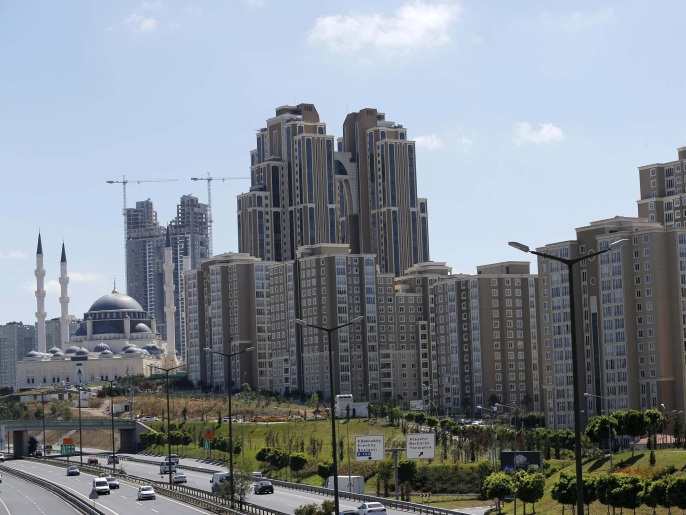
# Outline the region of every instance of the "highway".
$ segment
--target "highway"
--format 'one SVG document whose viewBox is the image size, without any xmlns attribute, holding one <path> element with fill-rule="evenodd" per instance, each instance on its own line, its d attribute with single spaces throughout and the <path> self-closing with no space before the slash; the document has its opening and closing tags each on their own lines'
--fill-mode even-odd
<svg viewBox="0 0 686 515">
<path fill-rule="evenodd" d="M 0 515 L 8 515 L 22 513 L 37 513 L 43 515 L 72 515 L 80 513 L 61 499 L 50 492 L 24 480 L 14 477 L 9 474 L 3 474 L 0 486 Z"/>
<path fill-rule="evenodd" d="M 155 500 L 137 501 L 137 495 L 138 485 L 128 484 L 122 481 L 120 489 L 112 491 L 111 495 L 105 495 L 93 500 L 88 499 L 92 489 L 92 480 L 94 476 L 83 472 L 78 476 L 67 477 L 65 468 L 33 461 L 8 460 L 4 465 L 47 480 L 77 494 L 90 503 L 94 503 L 97 508 L 109 515 L 150 515 L 162 513 L 170 513 L 188 515 L 209 514 L 210 512 L 158 495 Z M 66 513 L 73 514 L 75 511 L 56 512 L 56 506 L 63 506 L 63 502 L 56 503 L 53 495 L 45 493 L 52 498 L 50 508 L 44 511 L 52 515 Z M 35 500 L 35 492 L 46 492 L 36 485 L 29 485 L 30 495 Z M 9 474 L 3 474 L 2 499 L 5 500 L 5 482 L 15 478 L 9 478 Z M 35 506 L 28 513 L 36 513 Z M 13 510 L 9 513 L 22 513 L 17 510 Z M 0 509 L 0 515 L 4 514 Z"/>
</svg>

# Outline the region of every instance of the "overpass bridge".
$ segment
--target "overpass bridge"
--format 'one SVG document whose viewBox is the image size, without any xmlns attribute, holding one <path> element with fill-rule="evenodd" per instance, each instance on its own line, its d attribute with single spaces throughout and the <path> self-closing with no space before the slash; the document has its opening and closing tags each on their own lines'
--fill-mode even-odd
<svg viewBox="0 0 686 515">
<path fill-rule="evenodd" d="M 120 451 L 135 453 L 139 434 L 151 429 L 144 424 L 130 419 L 112 419 L 108 417 L 93 418 L 82 417 L 80 424 L 78 417 L 70 420 L 42 419 L 18 419 L 0 420 L 0 426 L 7 432 L 12 432 L 13 449 L 15 459 L 28 455 L 28 436 L 30 431 L 37 432 L 52 430 L 65 432 L 83 430 L 102 430 L 111 431 L 112 427 L 120 432 Z"/>
</svg>

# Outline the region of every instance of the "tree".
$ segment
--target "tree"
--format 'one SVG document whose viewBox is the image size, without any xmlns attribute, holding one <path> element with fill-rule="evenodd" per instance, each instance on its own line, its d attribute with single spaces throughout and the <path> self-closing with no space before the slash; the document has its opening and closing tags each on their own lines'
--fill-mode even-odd
<svg viewBox="0 0 686 515">
<path fill-rule="evenodd" d="M 330 461 L 325 461 L 319 463 L 317 467 L 317 473 L 323 480 L 327 480 L 333 473 L 333 465 Z"/>
<path fill-rule="evenodd" d="M 576 480 L 574 476 L 562 472 L 558 480 L 554 484 L 551 491 L 551 497 L 563 506 L 563 515 L 564 513 L 564 506 L 568 504 L 574 506 L 576 502 L 577 489 L 576 486 Z"/>
<path fill-rule="evenodd" d="M 672 504 L 669 500 L 668 491 L 669 484 L 671 483 L 672 478 L 669 476 L 658 479 L 660 480 L 647 480 L 644 484 L 644 489 L 641 498 L 644 504 L 653 508 L 653 513 L 655 513 L 655 507 L 660 506 L 666 508 L 671 511 Z"/>
<path fill-rule="evenodd" d="M 595 416 L 590 419 L 584 434 L 594 443 L 599 445 L 600 444 L 607 443 L 609 437 L 613 439 L 615 435 L 615 424 L 614 418 L 602 415 L 604 416 Z"/>
<path fill-rule="evenodd" d="M 582 479 L 583 479 L 583 485 L 584 503 L 587 507 L 587 512 L 590 513 L 590 505 L 594 502 L 598 500 L 597 489 L 597 477 L 590 475 L 584 475 Z"/>
<path fill-rule="evenodd" d="M 37 448 L 38 444 L 38 443 L 37 439 L 33 436 L 29 436 L 28 441 L 28 449 L 29 455 L 30 455 L 34 454 Z"/>
<path fill-rule="evenodd" d="M 646 434 L 648 421 L 644 413 L 637 410 L 628 410 L 624 412 L 617 412 L 614 414 L 618 421 L 618 429 L 620 434 L 625 434 L 635 438 L 645 433 Z M 632 458 L 634 454 L 634 448 L 632 445 Z"/>
<path fill-rule="evenodd" d="M 667 494 L 668 502 L 677 507 L 683 510 L 686 509 L 686 477 L 682 476 L 672 477 L 667 487 Z"/>
<path fill-rule="evenodd" d="M 655 437 L 657 429 L 661 427 L 664 417 L 662 413 L 658 410 L 650 409 L 643 412 L 645 417 L 650 441 L 651 437 Z M 654 441 L 651 445 L 654 445 Z"/>
<path fill-rule="evenodd" d="M 291 453 L 289 459 L 289 466 L 291 471 L 296 472 L 300 471 L 307 465 L 308 461 L 307 456 L 303 453 Z"/>
<path fill-rule="evenodd" d="M 546 478 L 541 472 L 533 472 L 531 473 L 520 473 L 517 477 L 517 496 L 521 499 L 524 504 L 524 514 L 526 515 L 526 503 L 530 503 L 534 504 L 533 511 L 535 514 L 535 503 L 543 497 L 545 488 Z"/>
<path fill-rule="evenodd" d="M 642 480 L 638 476 L 627 474 L 619 473 L 617 474 L 610 474 L 610 486 L 608 494 L 608 501 L 611 506 L 635 510 L 641 503 L 641 497 L 644 487 Z"/>
<path fill-rule="evenodd" d="M 495 498 L 504 499 L 506 496 L 511 495 L 513 488 L 512 478 L 506 472 L 497 472 L 490 475 L 484 480 L 483 491 L 485 497 L 491 499 Z"/>
<path fill-rule="evenodd" d="M 398 463 L 398 478 L 399 482 L 403 483 L 407 482 L 409 483 L 413 482 L 416 476 L 417 472 L 417 465 L 416 461 L 412 460 L 400 460 Z"/>
</svg>

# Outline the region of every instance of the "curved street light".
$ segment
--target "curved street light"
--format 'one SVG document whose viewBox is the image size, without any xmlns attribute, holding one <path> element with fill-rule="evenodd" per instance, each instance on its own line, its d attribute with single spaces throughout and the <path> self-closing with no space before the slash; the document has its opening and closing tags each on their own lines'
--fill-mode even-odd
<svg viewBox="0 0 686 515">
<path fill-rule="evenodd" d="M 365 316 L 359 316 L 346 323 L 333 327 L 325 327 L 308 323 L 301 319 L 295 319 L 296 323 L 304 327 L 308 327 L 321 330 L 327 333 L 329 374 L 330 400 L 331 434 L 332 432 L 332 463 L 334 474 L 333 488 L 334 492 L 334 513 L 338 514 L 340 510 L 338 492 L 338 461 L 336 447 L 335 403 L 334 386 L 333 348 L 331 336 L 333 332 L 363 320 Z"/>
<path fill-rule="evenodd" d="M 216 351 L 208 347 L 203 348 L 207 353 L 216 354 L 228 359 L 228 373 L 227 377 L 228 383 L 228 405 L 229 427 L 229 451 L 230 495 L 231 507 L 234 508 L 235 498 L 235 489 L 233 460 L 234 448 L 232 430 L 232 424 L 233 420 L 232 411 L 233 384 L 232 377 L 232 358 L 241 354 L 254 351 L 256 347 L 249 347 L 240 351 L 228 354 Z M 230 345 L 235 341 L 232 337 L 230 340 Z"/>
<path fill-rule="evenodd" d="M 577 515 L 584 515 L 583 475 L 581 454 L 582 450 L 581 441 L 581 392 L 579 378 L 579 359 L 577 353 L 576 320 L 576 309 L 574 297 L 574 265 L 584 260 L 618 249 L 628 241 L 627 239 L 620 239 L 609 244 L 607 248 L 594 253 L 590 253 L 571 259 L 567 259 L 542 252 L 532 251 L 528 246 L 518 242 L 510 241 L 508 245 L 518 250 L 564 264 L 568 270 L 570 313 L 570 333 L 572 357 L 574 424 L 574 443 L 576 488 L 577 492 L 576 501 L 576 509 Z"/>
</svg>

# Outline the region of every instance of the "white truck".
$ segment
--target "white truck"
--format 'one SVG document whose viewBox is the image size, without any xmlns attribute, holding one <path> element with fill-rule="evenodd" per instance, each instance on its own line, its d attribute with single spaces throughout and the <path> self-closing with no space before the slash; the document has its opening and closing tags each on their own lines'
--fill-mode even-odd
<svg viewBox="0 0 686 515">
<path fill-rule="evenodd" d="M 359 494 L 364 494 L 365 488 L 364 476 L 358 476 L 338 475 L 338 488 L 340 492 L 349 492 Z M 328 488 L 333 490 L 334 475 L 328 478 Z"/>
</svg>

